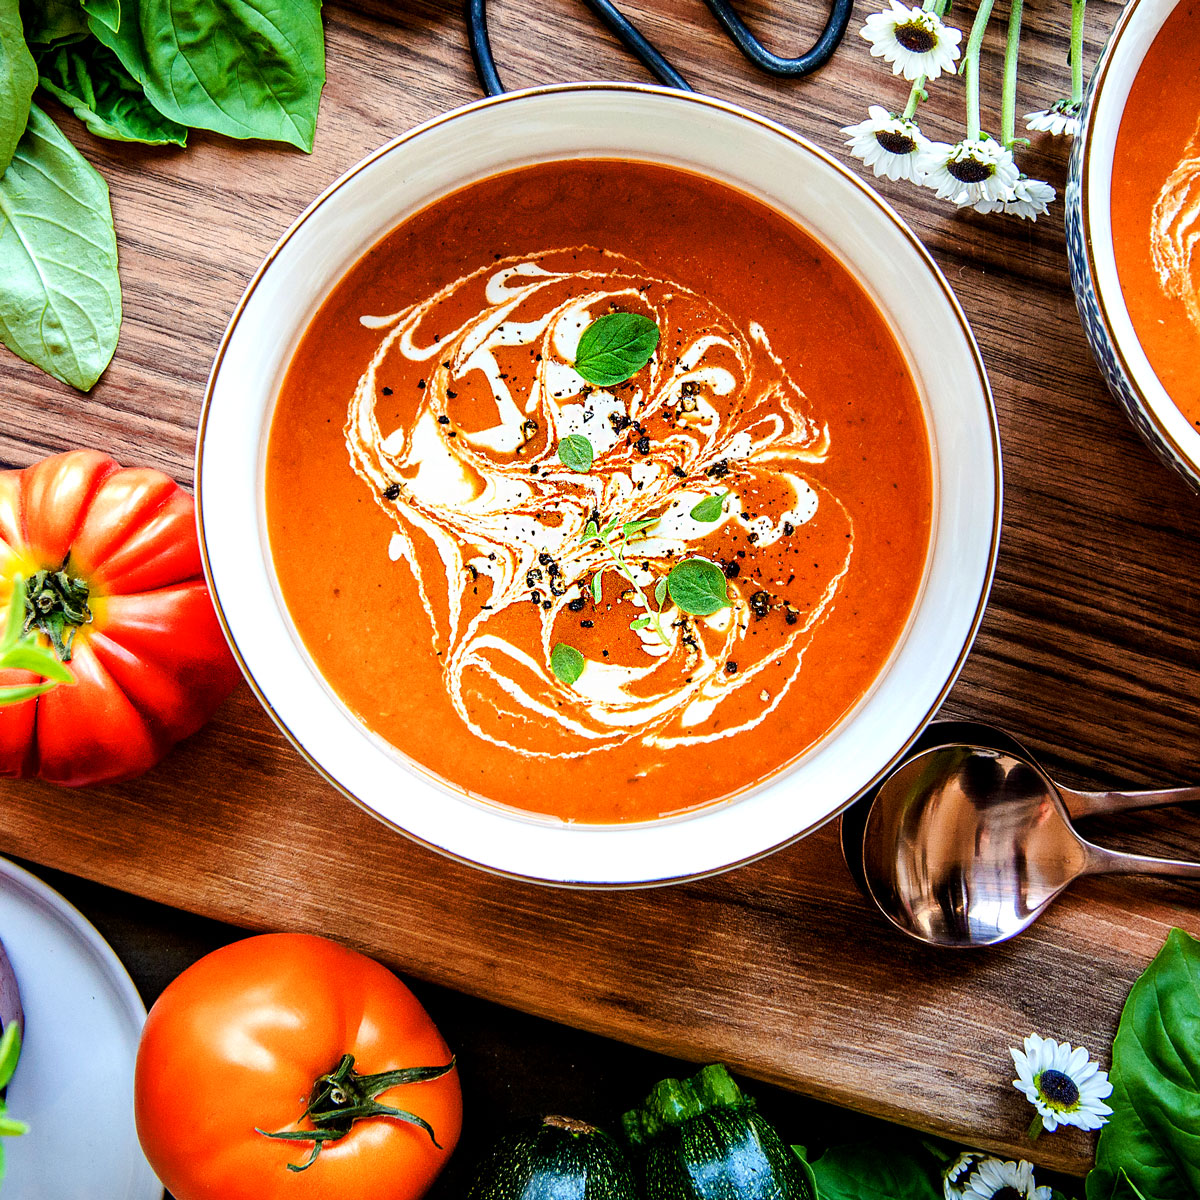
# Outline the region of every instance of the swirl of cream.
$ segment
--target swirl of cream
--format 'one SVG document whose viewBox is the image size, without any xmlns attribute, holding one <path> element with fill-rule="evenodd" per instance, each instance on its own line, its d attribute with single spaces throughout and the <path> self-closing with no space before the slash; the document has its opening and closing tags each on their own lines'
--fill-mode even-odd
<svg viewBox="0 0 1200 1200">
<path fill-rule="evenodd" d="M 388 553 L 407 562 L 416 580 L 454 709 L 478 737 L 541 757 L 575 756 L 637 737 L 660 748 L 728 738 L 765 720 L 795 681 L 814 629 L 828 613 L 851 560 L 854 527 L 843 505 L 808 474 L 829 453 L 828 429 L 807 413 L 807 403 L 756 322 L 746 335 L 721 311 L 688 288 L 649 274 L 628 258 L 585 246 L 498 261 L 457 280 L 422 302 L 386 317 L 363 317 L 363 324 L 386 331 L 351 400 L 344 434 L 352 466 L 396 525 Z M 844 557 L 830 567 L 819 597 L 805 612 L 790 611 L 782 638 L 750 637 L 753 616 L 741 579 L 729 584 L 731 606 L 705 618 L 688 617 L 671 604 L 660 581 L 728 521 L 738 524 L 763 549 L 818 516 L 844 526 Z M 573 601 L 577 609 L 599 574 L 620 593 L 603 610 L 634 615 L 635 623 L 611 617 L 623 637 L 634 623 L 645 661 L 631 665 L 590 660 L 572 686 L 558 680 L 549 666 L 556 625 Z M 596 317 L 613 310 L 645 312 L 663 333 L 647 371 L 614 388 L 591 388 L 573 366 L 581 333 Z M 425 373 L 414 419 L 385 432 L 379 424 L 380 377 L 393 354 Z M 602 542 L 584 532 L 596 518 L 619 541 L 626 522 L 655 522 L 629 536 L 624 578 Z M 562 437 L 584 433 L 596 455 L 590 472 L 572 472 L 556 459 Z M 719 522 L 695 521 L 690 510 L 717 488 L 730 491 Z M 757 702 L 736 720 L 715 720 L 721 706 L 749 687 Z M 774 513 L 747 513 L 741 496 L 774 495 Z M 656 431 L 652 454 L 637 434 L 650 426 Z M 536 612 L 537 630 L 520 632 Z M 759 677 L 773 671 L 770 693 Z"/>
<path fill-rule="evenodd" d="M 1152 257 L 1163 293 L 1169 297 L 1181 301 L 1189 320 L 1200 333 L 1200 256 L 1196 253 L 1200 244 L 1200 124 L 1198 124 L 1178 163 L 1165 180 L 1153 207 L 1150 231 Z"/>
</svg>

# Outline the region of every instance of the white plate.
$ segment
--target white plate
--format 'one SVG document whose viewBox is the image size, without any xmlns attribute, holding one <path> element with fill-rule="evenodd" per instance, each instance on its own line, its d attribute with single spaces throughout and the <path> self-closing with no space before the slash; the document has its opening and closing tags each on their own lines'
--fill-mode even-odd
<svg viewBox="0 0 1200 1200">
<path fill-rule="evenodd" d="M 30 1124 L 29 1134 L 4 1140 L 8 1174 L 2 1186 L 3 1200 L 162 1200 L 163 1190 L 140 1151 L 133 1116 L 134 1063 L 146 1010 L 124 967 L 96 929 L 65 899 L 28 872 L 0 858 L 0 933 L 20 986 L 26 1028 L 23 1052 L 8 1092 L 8 1115 Z"/>
</svg>

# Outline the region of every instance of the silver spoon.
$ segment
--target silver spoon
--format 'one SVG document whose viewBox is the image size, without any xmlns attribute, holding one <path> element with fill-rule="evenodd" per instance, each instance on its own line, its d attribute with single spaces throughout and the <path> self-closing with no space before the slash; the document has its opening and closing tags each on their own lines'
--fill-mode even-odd
<svg viewBox="0 0 1200 1200">
<path fill-rule="evenodd" d="M 1150 858 L 1107 850 L 1082 839 L 1069 817 L 1200 800 L 1200 787 L 1140 792 L 1079 792 L 1057 786 L 1012 737 L 986 727 L 973 726 L 988 735 L 939 745 L 936 726 L 923 739 L 926 747 L 908 759 L 880 785 L 861 822 L 862 882 L 886 918 L 904 933 L 933 945 L 961 948 L 995 944 L 1022 932 L 1071 882 L 1082 875 L 1129 873 L 1200 879 L 1200 864 Z M 851 861 L 857 821 L 843 825 L 843 847 Z"/>
</svg>

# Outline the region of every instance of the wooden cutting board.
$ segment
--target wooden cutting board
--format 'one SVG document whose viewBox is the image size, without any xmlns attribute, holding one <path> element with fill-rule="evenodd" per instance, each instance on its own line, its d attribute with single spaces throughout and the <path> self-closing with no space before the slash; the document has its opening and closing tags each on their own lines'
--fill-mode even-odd
<svg viewBox="0 0 1200 1200">
<path fill-rule="evenodd" d="M 1074 1131 L 1024 1142 L 1030 1110 L 1013 1088 L 1008 1048 L 1032 1030 L 1084 1044 L 1105 1062 L 1124 995 L 1174 924 L 1200 934 L 1199 894 L 1180 884 L 1131 880 L 1082 884 L 1016 944 L 974 954 L 935 953 L 895 937 L 854 890 L 831 826 L 762 862 L 704 882 L 642 892 L 571 894 L 497 879 L 438 857 L 378 825 L 309 770 L 242 687 L 206 729 L 141 781 L 77 793 L 23 782 L 0 787 L 0 850 L 252 929 L 309 929 L 343 939 L 410 973 L 545 1016 L 697 1061 L 721 1058 L 748 1074 L 970 1143 L 1084 1172 L 1094 1141 Z M 999 407 L 1006 469 L 1004 541 L 989 616 L 946 711 L 993 720 L 1030 742 L 1068 782 L 1146 785 L 1197 779 L 1195 731 L 1199 716 L 1200 502 L 1152 458 L 1103 389 L 1084 342 L 1067 282 L 1061 203 L 1039 223 L 953 212 L 927 192 L 882 182 L 881 189 L 926 240 L 956 289 L 981 342 Z M 126 462 L 156 464 L 190 486 L 194 433 L 209 364 L 229 314 L 263 254 L 316 193 L 391 134 L 477 96 L 458 7 L 417 0 L 402 7 L 327 8 L 329 75 L 313 156 L 197 135 L 186 153 L 98 143 L 57 108 L 53 113 L 109 180 L 118 228 L 127 316 L 115 362 L 91 396 L 80 396 L 0 351 L 0 461 L 17 466 L 70 446 L 100 446 Z M 840 126 L 861 120 L 869 103 L 900 107 L 904 92 L 856 33 L 870 6 L 859 5 L 846 45 L 822 75 L 799 83 L 770 82 L 747 68 L 696 0 L 638 0 L 625 6 L 701 90 L 757 108 L 841 156 Z M 492 34 L 506 83 L 518 86 L 577 78 L 645 78 L 579 6 L 564 0 L 493 0 Z M 1030 12 L 1018 112 L 1046 106 L 1066 85 L 1067 7 Z M 1128 848 L 1200 858 L 1200 817 L 1181 811 L 1125 817 L 1106 826 L 1112 842 Z M 794 52 L 814 37 L 824 13 L 778 0 L 753 0 L 742 11 L 775 49 Z M 930 134 L 954 141 L 961 129 L 961 85 L 939 82 L 922 123 Z M 1041 138 L 1021 162 L 1029 174 L 1063 185 L 1065 145 Z M 1089 7 L 1088 66 L 1119 9 L 1096 0 Z M 988 41 L 982 78 L 998 88 L 999 30 Z"/>
</svg>

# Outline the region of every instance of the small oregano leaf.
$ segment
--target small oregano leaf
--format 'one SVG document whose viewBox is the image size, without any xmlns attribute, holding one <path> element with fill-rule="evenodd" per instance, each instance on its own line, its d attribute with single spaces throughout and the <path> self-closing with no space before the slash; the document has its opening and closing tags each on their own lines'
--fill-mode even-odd
<svg viewBox="0 0 1200 1200">
<path fill-rule="evenodd" d="M 551 648 L 550 661 L 551 668 L 556 677 L 565 684 L 570 685 L 576 682 L 582 674 L 585 666 L 585 660 L 581 652 L 569 645 L 561 642 L 556 644 Z"/>
<path fill-rule="evenodd" d="M 690 516 L 695 521 L 710 523 L 719 520 L 723 511 L 723 502 L 731 493 L 726 491 L 721 493 L 708 496 L 701 500 L 691 509 Z"/>
<path fill-rule="evenodd" d="M 706 559 L 694 557 L 681 562 L 672 569 L 667 578 L 668 592 L 675 605 L 684 612 L 696 616 L 709 616 L 729 605 L 726 578 L 720 567 Z"/>
<path fill-rule="evenodd" d="M 613 312 L 600 317 L 587 326 L 580 339 L 576 354 L 575 369 L 588 382 L 601 388 L 627 381 L 649 362 L 659 344 L 660 334 L 655 322 L 638 313 Z"/>
<path fill-rule="evenodd" d="M 572 471 L 583 473 L 589 471 L 594 460 L 594 451 L 589 439 L 581 434 L 570 434 L 558 443 L 557 454 L 559 460 Z"/>
</svg>

